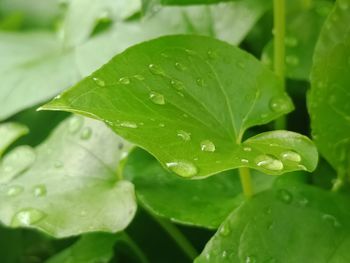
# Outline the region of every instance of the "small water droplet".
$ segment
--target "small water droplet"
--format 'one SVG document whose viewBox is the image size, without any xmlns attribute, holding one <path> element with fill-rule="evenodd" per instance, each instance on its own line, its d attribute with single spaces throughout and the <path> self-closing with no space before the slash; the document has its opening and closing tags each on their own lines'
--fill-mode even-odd
<svg viewBox="0 0 350 263">
<path fill-rule="evenodd" d="M 296 47 L 298 45 L 298 41 L 297 38 L 290 36 L 289 36 L 285 38 L 285 42 L 286 46 L 291 47 Z"/>
<path fill-rule="evenodd" d="M 89 140 L 87 139 L 91 138 L 92 133 L 92 129 L 90 127 L 86 127 L 84 128 L 83 128 L 81 132 L 80 137 L 83 140 Z"/>
<path fill-rule="evenodd" d="M 245 263 L 256 263 L 257 261 L 255 256 L 247 256 L 245 260 Z"/>
<path fill-rule="evenodd" d="M 15 227 L 22 226 L 29 226 L 39 222 L 40 221 L 45 217 L 45 213 L 37 209 L 33 208 L 25 208 L 16 213 L 13 217 L 11 223 L 11 225 Z"/>
<path fill-rule="evenodd" d="M 277 193 L 277 198 L 283 202 L 287 204 L 291 203 L 293 199 L 293 197 L 291 193 L 287 190 L 283 189 L 279 189 Z"/>
<path fill-rule="evenodd" d="M 131 81 L 130 80 L 128 77 L 121 77 L 118 82 L 121 84 L 126 85 L 130 84 Z"/>
<path fill-rule="evenodd" d="M 166 163 L 166 165 L 170 170 L 179 175 L 183 177 L 191 177 L 195 176 L 198 172 L 198 170 L 196 166 L 192 163 L 188 161 L 182 160 L 178 160 L 180 161 L 177 161 Z"/>
<path fill-rule="evenodd" d="M 68 131 L 72 134 L 74 134 L 80 130 L 83 124 L 84 120 L 82 117 L 78 116 L 76 116 L 72 117 L 69 121 L 68 126 Z"/>
<path fill-rule="evenodd" d="M 105 86 L 105 82 L 102 80 L 96 77 L 94 77 L 93 80 L 98 86 L 103 87 Z"/>
<path fill-rule="evenodd" d="M 249 162 L 249 160 L 245 159 L 241 159 L 241 163 L 246 164 L 250 163 Z"/>
<path fill-rule="evenodd" d="M 256 165 L 260 167 L 264 168 L 268 170 L 275 171 L 281 171 L 284 167 L 282 162 L 272 156 L 268 155 L 259 155 L 255 160 Z"/>
<path fill-rule="evenodd" d="M 200 78 L 197 78 L 196 81 L 197 85 L 201 87 L 205 86 L 204 85 L 204 79 Z"/>
<path fill-rule="evenodd" d="M 221 256 L 223 257 L 221 258 L 225 258 L 223 259 L 227 258 L 228 254 L 226 250 L 223 251 Z"/>
<path fill-rule="evenodd" d="M 164 128 L 165 126 L 165 124 L 163 123 L 159 123 L 159 125 L 157 126 Z"/>
<path fill-rule="evenodd" d="M 216 150 L 216 146 L 215 145 L 212 141 L 208 140 L 205 140 L 201 142 L 200 145 L 201 150 L 207 152 L 214 152 Z"/>
<path fill-rule="evenodd" d="M 159 93 L 152 91 L 149 96 L 149 98 L 154 104 L 163 105 L 165 104 L 165 99 L 163 95 Z"/>
<path fill-rule="evenodd" d="M 46 186 L 43 184 L 35 186 L 33 190 L 33 194 L 35 197 L 39 197 L 46 196 L 47 192 Z"/>
<path fill-rule="evenodd" d="M 209 59 L 216 59 L 218 56 L 216 52 L 212 50 L 208 50 L 207 54 Z"/>
<path fill-rule="evenodd" d="M 322 217 L 322 219 L 332 224 L 333 226 L 337 228 L 341 226 L 341 225 L 335 216 L 328 214 L 323 214 Z"/>
<path fill-rule="evenodd" d="M 186 70 L 186 66 L 185 66 L 182 64 L 178 62 L 177 63 L 176 61 L 175 66 L 178 70 L 182 71 Z"/>
<path fill-rule="evenodd" d="M 16 196 L 22 193 L 24 189 L 22 186 L 11 186 L 7 191 L 7 196 Z"/>
<path fill-rule="evenodd" d="M 149 66 L 149 70 L 150 70 L 152 74 L 157 75 L 161 75 L 161 76 L 165 75 L 164 71 L 163 70 L 160 66 L 154 64 L 150 64 Z"/>
<path fill-rule="evenodd" d="M 134 75 L 134 78 L 141 81 L 145 80 L 145 77 L 142 75 L 136 74 L 138 75 Z"/>
<path fill-rule="evenodd" d="M 272 111 L 277 112 L 281 112 L 285 111 L 289 109 L 289 104 L 290 106 L 289 100 L 285 97 L 275 97 L 277 98 L 272 98 L 269 105 Z"/>
<path fill-rule="evenodd" d="M 227 224 L 225 224 L 221 226 L 219 231 L 220 235 L 224 236 L 228 236 L 231 232 L 230 226 Z"/>
<path fill-rule="evenodd" d="M 282 152 L 281 155 L 282 159 L 293 162 L 299 163 L 301 160 L 301 155 L 294 151 L 284 151 L 286 152 Z"/>
<path fill-rule="evenodd" d="M 179 137 L 185 141 L 190 141 L 191 139 L 191 133 L 187 132 L 183 130 L 178 130 L 177 132 L 177 136 Z"/>
<path fill-rule="evenodd" d="M 247 152 L 251 152 L 252 150 L 252 148 L 250 147 L 244 147 L 243 150 Z"/>
<path fill-rule="evenodd" d="M 121 128 L 122 127 L 131 128 L 138 128 L 137 124 L 134 122 L 128 121 L 124 121 L 120 123 Z"/>
<path fill-rule="evenodd" d="M 292 66 L 296 66 L 299 65 L 299 58 L 293 55 L 290 55 L 286 56 L 286 63 Z"/>
<path fill-rule="evenodd" d="M 170 83 L 172 87 L 179 91 L 183 90 L 185 87 L 185 85 L 181 81 L 173 79 Z"/>
</svg>

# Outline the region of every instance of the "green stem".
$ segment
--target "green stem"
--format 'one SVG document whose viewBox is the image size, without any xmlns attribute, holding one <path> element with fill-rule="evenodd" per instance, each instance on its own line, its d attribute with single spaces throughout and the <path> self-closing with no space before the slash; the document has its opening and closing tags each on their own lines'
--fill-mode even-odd
<svg viewBox="0 0 350 263">
<path fill-rule="evenodd" d="M 150 263 L 146 256 L 140 248 L 129 235 L 125 232 L 123 232 L 122 237 L 122 239 L 129 247 L 135 254 L 137 256 L 141 263 Z"/>
<path fill-rule="evenodd" d="M 244 195 L 248 198 L 250 198 L 252 195 L 253 197 L 253 190 L 251 178 L 250 172 L 249 168 L 245 167 L 240 167 L 239 170 L 240 178 L 243 190 Z"/>
<path fill-rule="evenodd" d="M 173 239 L 183 251 L 192 261 L 198 256 L 198 252 L 196 250 L 183 234 L 180 232 L 178 228 L 169 221 L 155 216 L 150 213 L 153 218 Z"/>
<path fill-rule="evenodd" d="M 286 25 L 285 16 L 285 0 L 273 0 L 274 22 L 274 71 L 277 76 L 281 78 L 283 82 L 283 86 L 285 86 L 285 29 Z M 275 121 L 275 129 L 285 129 L 286 124 L 286 120 L 285 115 L 279 119 Z"/>
</svg>

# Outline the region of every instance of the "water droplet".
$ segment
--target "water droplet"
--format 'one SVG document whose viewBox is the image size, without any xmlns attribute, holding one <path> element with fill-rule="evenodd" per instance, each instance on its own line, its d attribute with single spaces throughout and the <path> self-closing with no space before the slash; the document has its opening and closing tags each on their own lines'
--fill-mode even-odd
<svg viewBox="0 0 350 263">
<path fill-rule="evenodd" d="M 299 204 L 304 207 L 308 205 L 309 201 L 306 197 L 301 197 L 298 201 Z"/>
<path fill-rule="evenodd" d="M 7 191 L 7 196 L 16 196 L 23 192 L 24 188 L 21 186 L 11 186 Z"/>
<path fill-rule="evenodd" d="M 197 85 L 201 87 L 205 86 L 204 85 L 204 79 L 200 78 L 197 78 L 196 81 Z"/>
<path fill-rule="evenodd" d="M 307 169 L 304 165 L 298 164 L 298 166 L 297 167 L 302 170 L 307 171 Z"/>
<path fill-rule="evenodd" d="M 150 99 L 154 104 L 163 105 L 165 104 L 165 99 L 163 95 L 159 93 L 155 92 L 151 92 L 149 96 Z"/>
<path fill-rule="evenodd" d="M 218 57 L 217 53 L 215 51 L 211 50 L 210 49 L 207 53 L 209 59 L 214 59 Z"/>
<path fill-rule="evenodd" d="M 220 235 L 224 236 L 228 236 L 231 232 L 230 226 L 227 224 L 225 224 L 221 226 L 219 231 Z"/>
<path fill-rule="evenodd" d="M 221 258 L 225 258 L 223 259 L 227 258 L 228 254 L 226 250 L 223 251 L 221 256 L 223 257 Z"/>
<path fill-rule="evenodd" d="M 191 139 L 191 133 L 187 132 L 183 130 L 178 130 L 177 132 L 177 136 L 179 137 L 185 141 L 190 141 Z"/>
<path fill-rule="evenodd" d="M 80 135 L 80 138 L 83 140 L 87 140 L 91 137 L 92 133 L 92 129 L 89 127 L 85 127 L 82 131 Z"/>
<path fill-rule="evenodd" d="M 69 121 L 68 126 L 68 131 L 72 134 L 74 134 L 80 130 L 82 126 L 84 121 L 82 117 L 78 116 L 76 116 L 72 117 Z"/>
<path fill-rule="evenodd" d="M 292 66 L 296 66 L 299 65 L 299 58 L 293 55 L 290 55 L 286 56 L 286 63 Z"/>
<path fill-rule="evenodd" d="M 245 263 L 256 263 L 257 261 L 255 256 L 247 256 L 245 260 Z"/>
<path fill-rule="evenodd" d="M 96 77 L 94 77 L 93 80 L 98 86 L 103 87 L 105 86 L 105 82 L 102 80 Z"/>
<path fill-rule="evenodd" d="M 288 204 L 292 202 L 293 198 L 292 194 L 288 191 L 284 189 L 279 189 L 277 193 L 277 195 L 278 199 L 282 201 L 283 202 Z"/>
<path fill-rule="evenodd" d="M 286 151 L 281 153 L 281 157 L 285 160 L 298 163 L 301 161 L 301 155 L 294 151 Z"/>
<path fill-rule="evenodd" d="M 157 126 L 164 128 L 165 126 L 165 124 L 163 123 L 159 123 L 159 125 Z"/>
<path fill-rule="evenodd" d="M 160 66 L 154 64 L 150 64 L 149 66 L 149 70 L 150 70 L 152 74 L 157 75 L 161 75 L 161 76 L 165 75 L 164 71 L 163 70 Z"/>
<path fill-rule="evenodd" d="M 289 108 L 289 104 L 290 106 L 289 100 L 285 97 L 275 97 L 277 98 L 272 98 L 269 105 L 272 111 L 276 112 L 280 112 L 287 111 Z"/>
<path fill-rule="evenodd" d="M 171 80 L 170 84 L 171 84 L 172 87 L 179 91 L 183 90 L 185 87 L 185 85 L 183 84 L 184 83 L 178 80 Z"/>
<path fill-rule="evenodd" d="M 131 81 L 130 80 L 128 77 L 121 77 L 118 82 L 121 84 L 126 85 L 130 84 Z"/>
<path fill-rule="evenodd" d="M 11 224 L 11 225 L 15 227 L 22 226 L 29 226 L 39 222 L 40 221 L 45 217 L 45 213 L 37 209 L 33 208 L 25 208 L 16 213 L 12 219 Z"/>
<path fill-rule="evenodd" d="M 337 228 L 341 226 L 341 225 L 335 216 L 328 214 L 323 214 L 322 217 L 322 219 L 332 224 L 333 226 Z"/>
<path fill-rule="evenodd" d="M 250 163 L 249 162 L 249 160 L 245 159 L 241 159 L 241 163 L 246 164 Z"/>
<path fill-rule="evenodd" d="M 210 152 L 214 152 L 216 150 L 216 146 L 215 145 L 212 141 L 209 140 L 205 140 L 200 143 L 200 147 L 202 151 Z"/>
<path fill-rule="evenodd" d="M 252 150 L 252 148 L 250 147 L 244 147 L 243 150 L 247 152 L 253 151 Z"/>
<path fill-rule="evenodd" d="M 124 121 L 120 123 L 121 128 L 122 127 L 131 128 L 136 128 L 138 127 L 136 123 L 134 122 L 128 121 Z"/>
<path fill-rule="evenodd" d="M 285 38 L 285 42 L 286 46 L 291 47 L 296 47 L 298 45 L 298 41 L 297 38 L 290 36 L 289 36 Z"/>
<path fill-rule="evenodd" d="M 33 195 L 36 197 L 41 197 L 46 195 L 47 194 L 47 190 L 45 185 L 43 184 L 39 185 L 38 185 L 34 187 L 33 191 Z"/>
<path fill-rule="evenodd" d="M 269 155 L 259 155 L 255 160 L 256 165 L 260 167 L 264 168 L 268 170 L 275 171 L 280 171 L 284 168 L 283 163 L 279 160 Z"/>
<path fill-rule="evenodd" d="M 178 70 L 182 71 L 186 70 L 186 66 L 185 66 L 182 64 L 178 62 L 177 63 L 176 61 L 175 66 Z"/>
<path fill-rule="evenodd" d="M 183 177 L 190 177 L 195 176 L 198 172 L 198 170 L 196 166 L 192 163 L 188 161 L 182 160 L 181 161 L 177 161 L 166 163 L 166 165 L 170 170 L 179 175 Z"/>
<path fill-rule="evenodd" d="M 134 78 L 141 81 L 145 80 L 145 77 L 142 75 L 136 74 L 138 75 L 134 75 Z"/>
</svg>

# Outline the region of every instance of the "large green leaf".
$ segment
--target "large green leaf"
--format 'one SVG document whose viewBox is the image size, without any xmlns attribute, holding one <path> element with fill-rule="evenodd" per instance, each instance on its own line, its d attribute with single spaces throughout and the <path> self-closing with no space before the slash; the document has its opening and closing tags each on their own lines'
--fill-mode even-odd
<svg viewBox="0 0 350 263">
<path fill-rule="evenodd" d="M 124 177 L 132 182 L 135 186 L 138 199 L 145 208 L 157 215 L 168 218 L 172 221 L 190 225 L 203 226 L 209 228 L 217 228 L 230 213 L 241 204 L 244 199 L 237 170 L 231 170 L 215 176 L 201 180 L 186 180 L 182 178 L 174 176 L 163 168 L 151 155 L 140 149 L 137 149 L 128 156 L 128 160 L 124 168 Z M 257 192 L 267 188 L 272 184 L 274 177 L 268 176 L 261 173 L 253 172 L 254 191 Z"/>
<path fill-rule="evenodd" d="M 46 142 L 34 149 L 28 146 L 19 146 L 6 155 L 0 165 L 0 220 L 6 225 L 14 227 L 29 227 L 36 228 L 56 237 L 63 237 L 87 232 L 98 231 L 116 232 L 125 228 L 132 219 L 136 209 L 133 187 L 129 182 L 118 180 L 117 175 L 117 168 L 119 160 L 129 146 L 102 124 L 98 122 L 80 117 L 72 117 L 63 122 L 54 132 Z"/>
<path fill-rule="evenodd" d="M 312 63 L 312 58 L 317 40 L 323 24 L 327 15 L 331 9 L 332 5 L 329 1 L 314 1 L 312 6 L 306 9 L 302 9 L 302 6 L 296 11 L 290 13 L 287 17 L 286 37 L 285 41 L 286 49 L 286 75 L 290 78 L 308 80 Z M 273 42 L 271 41 L 265 48 L 262 57 L 262 61 L 272 67 L 273 55 Z"/>
<path fill-rule="evenodd" d="M 43 107 L 44 109 L 76 112 L 105 121 L 118 134 L 148 150 L 169 169 L 183 177 L 202 177 L 233 168 L 248 167 L 274 174 L 303 169 L 312 170 L 316 167 L 317 157 L 315 146 L 305 136 L 285 131 L 276 131 L 256 136 L 243 143 L 239 144 L 245 130 L 252 126 L 266 123 L 290 111 L 293 107 L 291 101 L 282 88 L 282 82 L 271 72 L 259 63 L 255 58 L 235 47 L 211 38 L 195 36 L 169 36 L 140 44 L 131 48 L 114 58 L 99 70 Z"/>
<path fill-rule="evenodd" d="M 350 212 L 349 197 L 329 192 L 306 185 L 285 185 L 281 185 L 275 189 L 258 194 L 235 211 L 229 216 L 206 246 L 203 252 L 194 262 L 198 263 L 207 262 L 213 263 L 218 262 L 222 263 L 231 262 L 275 262 L 292 263 L 296 262 L 315 263 L 344 263 L 350 261 L 350 255 L 348 251 L 350 244 Z"/>
<path fill-rule="evenodd" d="M 348 89 L 350 81 L 350 30 L 349 26 L 350 22 L 350 0 L 342 0 L 337 2 L 336 7 L 329 16 L 323 28 L 315 51 L 314 60 L 311 77 L 312 84 L 310 93 L 308 99 L 308 107 L 310 112 L 313 136 L 321 153 L 340 174 L 349 169 L 350 129 L 350 103 L 349 105 L 350 93 Z"/>
<path fill-rule="evenodd" d="M 113 247 L 118 237 L 117 235 L 97 233 L 98 234 L 90 234 L 82 236 L 79 240 L 70 247 L 64 250 L 58 254 L 46 261 L 46 263 L 97 263 L 95 262 L 104 263 L 108 263 L 113 256 Z"/>
<path fill-rule="evenodd" d="M 70 86 L 80 79 L 77 71 L 74 66 L 74 58 L 71 51 L 66 51 L 62 49 L 54 34 L 41 32 L 28 32 L 26 33 L 0 33 L 0 55 L 1 59 L 0 68 L 0 76 L 1 80 L 0 89 L 0 101 L 1 105 L 0 120 L 5 119 L 13 114 L 31 106 L 35 105 L 51 98 L 65 88 Z"/>
<path fill-rule="evenodd" d="M 0 157 L 8 147 L 9 146 L 20 137 L 28 133 L 28 128 L 20 124 L 16 123 L 9 123 L 11 122 L 7 123 L 0 124 L 0 139 L 1 137 L 0 146 Z"/>
</svg>

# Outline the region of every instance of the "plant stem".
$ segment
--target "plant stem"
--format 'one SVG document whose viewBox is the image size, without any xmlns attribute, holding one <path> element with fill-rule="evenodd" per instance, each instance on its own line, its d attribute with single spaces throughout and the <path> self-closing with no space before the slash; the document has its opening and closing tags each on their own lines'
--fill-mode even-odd
<svg viewBox="0 0 350 263">
<path fill-rule="evenodd" d="M 198 256 L 198 252 L 196 250 L 183 234 L 180 232 L 178 228 L 169 221 L 155 216 L 151 214 L 155 221 L 157 221 L 160 226 L 168 233 L 183 251 L 192 261 Z"/>
<path fill-rule="evenodd" d="M 141 263 L 150 263 L 146 256 L 140 248 L 129 235 L 125 232 L 123 232 L 122 235 L 122 239 L 129 247 L 135 254 L 137 256 Z"/>
<path fill-rule="evenodd" d="M 274 71 L 277 76 L 281 78 L 283 82 L 283 86 L 285 86 L 285 23 L 286 25 L 285 16 L 285 0 L 273 0 L 274 24 Z M 286 123 L 286 119 L 284 115 L 275 121 L 275 129 L 285 129 Z"/>
<path fill-rule="evenodd" d="M 240 178 L 243 190 L 245 197 L 250 198 L 252 195 L 253 197 L 253 190 L 251 178 L 250 172 L 249 168 L 245 167 L 240 167 L 239 170 Z"/>
</svg>

